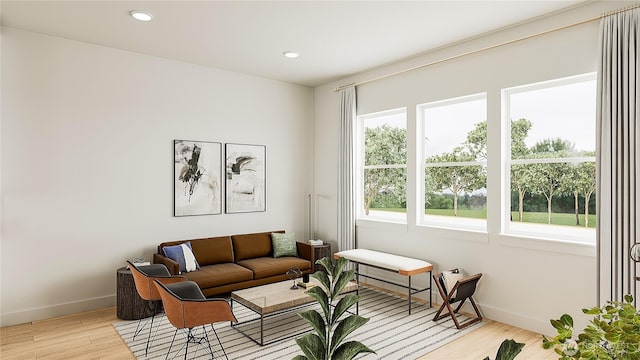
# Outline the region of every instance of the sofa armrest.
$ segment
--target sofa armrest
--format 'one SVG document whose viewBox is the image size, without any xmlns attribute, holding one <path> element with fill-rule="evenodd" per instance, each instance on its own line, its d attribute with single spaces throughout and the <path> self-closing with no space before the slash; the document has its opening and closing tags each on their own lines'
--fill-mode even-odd
<svg viewBox="0 0 640 360">
<path fill-rule="evenodd" d="M 311 262 L 311 269 L 315 269 L 315 261 L 318 259 L 315 259 L 315 253 L 313 248 L 310 244 L 302 242 L 297 242 L 297 247 L 298 257 L 308 260 Z"/>
<path fill-rule="evenodd" d="M 169 271 L 170 275 L 176 275 L 180 274 L 180 269 L 179 264 L 175 261 L 161 254 L 155 253 L 153 255 L 153 263 L 156 264 L 162 264 L 166 266 Z"/>
</svg>

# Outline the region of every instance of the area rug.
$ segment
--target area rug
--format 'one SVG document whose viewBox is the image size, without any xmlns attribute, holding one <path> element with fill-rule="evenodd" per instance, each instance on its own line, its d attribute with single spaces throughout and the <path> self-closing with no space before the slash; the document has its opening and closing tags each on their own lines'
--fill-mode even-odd
<svg viewBox="0 0 640 360">
<path fill-rule="evenodd" d="M 368 322 L 349 336 L 346 340 L 359 340 L 377 353 L 361 356 L 357 359 L 416 359 L 446 344 L 483 325 L 482 321 L 458 331 L 450 317 L 437 322 L 432 321 L 437 308 L 418 302 L 413 302 L 411 315 L 408 314 L 408 303 L 406 298 L 362 287 L 360 291 L 361 298 L 359 310 L 360 315 L 369 318 Z M 264 346 L 260 346 L 243 335 L 226 322 L 214 325 L 229 359 L 239 360 L 262 359 L 292 359 L 295 355 L 302 354 L 295 340 L 296 336 Z M 146 357 L 145 350 L 148 328 L 132 340 L 138 321 L 122 321 L 114 324 L 115 328 L 137 359 L 165 359 L 175 328 L 161 315 L 155 318 L 160 320 L 160 325 Z M 294 312 L 288 312 L 265 320 L 265 342 L 310 329 L 309 325 Z M 188 358 L 203 359 L 211 359 L 208 347 L 202 345 L 190 344 Z M 184 356 L 185 337 L 179 331 L 169 358 L 176 356 L 180 358 Z M 240 322 L 256 318 L 256 314 L 238 304 L 234 304 L 234 313 Z M 208 325 L 209 335 L 214 353 L 217 357 L 222 355 L 214 334 Z M 242 326 L 245 333 L 256 333 L 259 329 L 258 321 Z M 299 311 L 306 310 L 318 305 L 312 305 Z M 466 319 L 462 315 L 461 322 Z"/>
</svg>

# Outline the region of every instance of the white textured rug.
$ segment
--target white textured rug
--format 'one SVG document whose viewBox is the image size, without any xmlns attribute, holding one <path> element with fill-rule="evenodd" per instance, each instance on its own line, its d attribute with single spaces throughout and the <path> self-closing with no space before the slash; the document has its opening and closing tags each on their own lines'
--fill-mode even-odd
<svg viewBox="0 0 640 360">
<path fill-rule="evenodd" d="M 411 315 L 408 315 L 407 299 L 362 287 L 360 293 L 363 298 L 360 302 L 360 315 L 369 318 L 368 322 L 349 336 L 346 340 L 358 340 L 374 350 L 377 354 L 360 355 L 357 359 L 415 359 L 483 325 L 483 322 L 476 323 L 463 330 L 457 330 L 452 320 L 448 318 L 437 322 L 432 321 L 437 308 L 414 302 Z M 229 359 L 290 359 L 301 352 L 293 337 L 264 346 L 259 346 L 225 322 L 214 325 Z M 175 330 L 163 315 L 158 315 L 155 321 L 159 319 L 161 325 L 150 347 L 148 357 L 144 355 L 148 328 L 132 340 L 138 321 L 122 321 L 114 324 L 115 328 L 136 357 L 140 359 L 164 359 Z M 265 320 L 265 341 L 310 329 L 309 325 L 294 312 L 274 316 Z M 211 359 L 207 346 L 189 344 L 189 358 Z M 169 357 L 184 358 L 185 337 L 179 331 Z M 234 304 L 234 313 L 240 322 L 257 317 L 257 315 L 238 304 Z M 208 326 L 210 342 L 217 357 L 222 355 L 214 334 Z M 259 322 L 242 325 L 245 332 L 256 333 L 259 329 Z M 313 307 L 304 307 L 303 311 Z"/>
</svg>

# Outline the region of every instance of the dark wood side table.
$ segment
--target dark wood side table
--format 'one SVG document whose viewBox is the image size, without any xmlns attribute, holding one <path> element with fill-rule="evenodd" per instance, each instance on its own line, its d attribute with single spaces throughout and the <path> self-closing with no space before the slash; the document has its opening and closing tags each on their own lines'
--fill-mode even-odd
<svg viewBox="0 0 640 360">
<path fill-rule="evenodd" d="M 314 249 L 314 257 L 316 261 L 321 259 L 325 257 L 329 257 L 331 260 L 331 245 L 329 244 L 326 244 L 322 245 L 312 246 Z M 315 271 L 325 271 L 325 268 L 321 265 L 315 264 Z"/>
<path fill-rule="evenodd" d="M 155 305 L 151 303 L 156 302 L 156 301 L 147 301 L 142 299 L 139 295 L 136 289 L 133 277 L 130 270 L 125 267 L 117 269 L 117 295 L 117 317 L 124 320 L 135 320 L 152 316 L 154 309 L 162 309 L 161 301 L 157 301 Z"/>
</svg>

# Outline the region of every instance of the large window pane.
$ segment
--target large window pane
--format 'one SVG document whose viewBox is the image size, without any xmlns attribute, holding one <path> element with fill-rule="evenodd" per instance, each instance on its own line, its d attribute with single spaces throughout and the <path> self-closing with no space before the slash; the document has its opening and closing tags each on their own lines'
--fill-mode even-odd
<svg viewBox="0 0 640 360">
<path fill-rule="evenodd" d="M 479 94 L 470 96 L 420 105 L 418 110 L 423 122 L 424 201 L 424 212 L 421 222 L 425 224 L 435 224 L 467 228 L 486 228 L 486 160 L 487 156 L 486 141 L 487 128 L 486 117 L 486 94 Z"/>
<path fill-rule="evenodd" d="M 579 229 L 591 229 L 595 228 L 595 91 L 596 83 L 594 74 L 580 76 L 523 86 L 505 90 L 505 99 L 511 136 L 508 166 L 510 187 L 510 207 L 507 231 L 539 233 L 561 239 L 593 239 L 593 230 L 587 235 Z"/>
<path fill-rule="evenodd" d="M 359 123 L 361 140 L 360 155 L 361 168 L 360 217 L 380 218 L 397 221 L 406 221 L 406 160 L 407 154 L 406 113 L 405 109 L 400 109 L 359 116 Z"/>
</svg>

